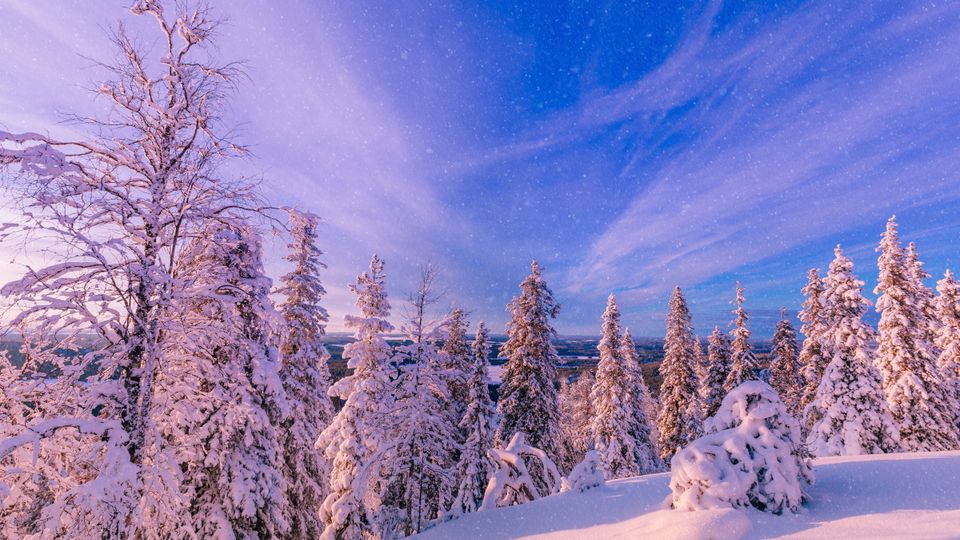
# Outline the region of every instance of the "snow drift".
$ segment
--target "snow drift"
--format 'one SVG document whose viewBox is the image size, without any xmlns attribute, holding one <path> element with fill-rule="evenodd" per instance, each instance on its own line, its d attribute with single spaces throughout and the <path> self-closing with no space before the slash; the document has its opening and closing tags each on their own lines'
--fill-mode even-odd
<svg viewBox="0 0 960 540">
<path fill-rule="evenodd" d="M 820 458 L 813 461 L 817 482 L 810 490 L 810 501 L 803 506 L 799 514 L 774 515 L 753 509 L 719 509 L 694 512 L 668 509 L 670 473 L 650 475 L 614 481 L 584 492 L 573 491 L 541 499 L 524 505 L 471 514 L 428 530 L 418 537 L 426 539 L 471 538 L 482 539 L 543 538 L 552 539 L 631 538 L 683 539 L 828 538 L 853 538 L 944 539 L 960 537 L 960 451 Z"/>
</svg>

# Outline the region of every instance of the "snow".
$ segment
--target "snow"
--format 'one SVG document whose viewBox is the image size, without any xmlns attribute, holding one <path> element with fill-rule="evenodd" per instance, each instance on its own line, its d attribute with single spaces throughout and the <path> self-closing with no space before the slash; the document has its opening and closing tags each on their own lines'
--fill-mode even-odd
<svg viewBox="0 0 960 540">
<path fill-rule="evenodd" d="M 584 492 L 567 492 L 522 505 L 472 514 L 429 530 L 418 536 L 425 540 L 455 538 L 494 539 L 533 538 L 560 540 L 578 540 L 595 538 L 724 539 L 793 538 L 815 539 L 858 538 L 937 539 L 958 538 L 960 531 L 960 451 L 948 452 L 832 457 L 813 460 L 817 484 L 809 491 L 812 499 L 798 514 L 774 515 L 751 509 L 727 509 L 696 511 L 671 510 L 667 508 L 669 472 L 614 481 Z"/>
</svg>

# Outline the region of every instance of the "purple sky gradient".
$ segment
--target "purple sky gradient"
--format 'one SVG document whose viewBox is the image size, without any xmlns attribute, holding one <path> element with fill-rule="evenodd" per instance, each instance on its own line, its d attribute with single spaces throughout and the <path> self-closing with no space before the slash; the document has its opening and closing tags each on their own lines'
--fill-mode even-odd
<svg viewBox="0 0 960 540">
<path fill-rule="evenodd" d="M 869 287 L 876 276 L 874 247 L 890 213 L 899 214 L 904 239 L 916 241 L 931 273 L 958 266 L 960 220 L 960 5 L 953 3 L 787 3 L 771 9 L 764 3 L 694 3 L 672 12 L 658 6 L 609 7 L 451 3 L 277 2 L 242 0 L 214 5 L 226 19 L 216 55 L 245 61 L 247 73 L 228 115 L 254 156 L 234 166 L 237 173 L 263 176 L 265 196 L 278 205 L 299 205 L 322 216 L 331 330 L 339 329 L 353 302 L 346 286 L 376 251 L 386 259 L 393 302 L 413 285 L 419 263 L 431 261 L 441 268 L 449 304 L 460 304 L 500 333 L 506 320 L 505 306 L 536 256 L 563 307 L 557 326 L 563 333 L 596 334 L 607 293 L 618 293 L 626 322 L 637 335 L 661 336 L 666 298 L 674 284 L 687 289 L 699 332 L 727 322 L 736 279 L 743 280 L 758 338 L 770 333 L 780 305 L 797 310 L 807 267 L 827 267 L 834 244 L 843 243 Z M 95 113 L 100 106 L 87 89 L 103 74 L 79 55 L 108 60 L 113 53 L 104 31 L 120 18 L 149 45 L 154 38 L 145 22 L 127 14 L 124 2 L 0 0 L 0 129 L 73 135 L 59 120 L 65 112 Z M 270 240 L 268 270 L 279 277 L 282 241 Z M 4 282 L 17 274 L 17 265 L 3 264 L 0 273 Z M 19 251 L 10 254 L 19 264 L 28 259 Z"/>
</svg>

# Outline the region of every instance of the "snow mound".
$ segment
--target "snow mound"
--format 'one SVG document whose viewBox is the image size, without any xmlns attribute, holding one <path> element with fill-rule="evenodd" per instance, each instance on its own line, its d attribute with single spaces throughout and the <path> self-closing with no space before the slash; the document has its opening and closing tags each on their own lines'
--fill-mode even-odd
<svg viewBox="0 0 960 540">
<path fill-rule="evenodd" d="M 468 538 L 483 540 L 540 538 L 556 540 L 572 540 L 618 538 L 699 539 L 737 539 L 788 538 L 821 539 L 851 538 L 946 539 L 960 537 L 960 452 L 892 454 L 822 458 L 813 461 L 817 481 L 799 514 L 774 515 L 749 508 L 729 508 L 692 512 L 668 509 L 670 473 L 664 473 L 613 481 L 584 492 L 571 491 L 518 506 L 471 514 L 425 531 L 419 538 L 430 539 Z"/>
</svg>

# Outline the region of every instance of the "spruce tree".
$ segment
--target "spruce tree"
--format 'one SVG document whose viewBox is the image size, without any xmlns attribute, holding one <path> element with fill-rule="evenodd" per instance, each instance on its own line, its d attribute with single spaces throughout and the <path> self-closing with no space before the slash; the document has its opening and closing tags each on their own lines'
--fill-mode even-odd
<svg viewBox="0 0 960 540">
<path fill-rule="evenodd" d="M 640 474 L 636 460 L 637 452 L 630 428 L 633 421 L 632 396 L 631 389 L 625 382 L 629 380 L 630 375 L 621 353 L 620 313 L 613 294 L 608 297 L 607 307 L 603 315 L 601 339 L 598 346 L 600 355 L 591 396 L 594 412 L 592 427 L 594 439 L 594 449 L 598 452 L 601 465 L 607 479 L 621 478 Z"/>
<path fill-rule="evenodd" d="M 797 413 L 801 415 L 801 426 L 806 434 L 816 420 L 816 409 L 807 407 L 815 400 L 817 390 L 830 357 L 825 347 L 827 336 L 827 315 L 824 304 L 825 287 L 817 269 L 813 268 L 808 271 L 808 282 L 801 291 L 806 297 L 799 315 L 802 325 L 801 330 L 805 336 L 799 356 L 803 386 Z"/>
<path fill-rule="evenodd" d="M 344 406 L 318 438 L 317 447 L 322 450 L 331 470 L 329 492 L 320 509 L 320 517 L 325 525 L 320 539 L 365 538 L 379 534 L 378 525 L 369 518 L 377 508 L 368 508 L 367 503 L 377 497 L 376 491 L 370 491 L 374 481 L 369 472 L 373 458 L 385 445 L 383 424 L 392 405 L 390 377 L 393 371 L 390 365 L 391 351 L 383 336 L 394 328 L 388 321 L 390 306 L 385 288 L 384 262 L 375 255 L 371 261 L 369 271 L 360 275 L 351 289 L 357 296 L 356 304 L 360 311 L 359 316 L 345 316 L 346 326 L 354 329 L 355 341 L 344 347 L 343 356 L 352 372 L 331 386 L 330 394 L 345 400 Z"/>
<path fill-rule="evenodd" d="M 955 414 L 955 424 L 960 430 L 960 286 L 955 280 L 952 272 L 947 269 L 943 279 L 938 282 L 937 287 L 939 294 L 936 301 L 940 325 L 937 335 L 937 345 L 940 351 L 937 364 L 947 393 L 953 400 L 953 410 Z"/>
<path fill-rule="evenodd" d="M 831 314 L 830 325 L 823 334 L 825 348 L 830 359 L 813 401 L 807 407 L 807 415 L 815 418 L 806 439 L 809 450 L 816 456 L 872 454 L 896 451 L 899 447 L 897 430 L 883 396 L 879 375 L 872 361 L 873 329 L 861 319 L 870 302 L 862 296 L 862 283 L 852 272 L 853 265 L 838 246 L 825 281 L 826 289 L 823 304 Z M 817 409 L 816 415 L 810 413 L 810 409 Z"/>
<path fill-rule="evenodd" d="M 408 296 L 404 312 L 404 343 L 396 348 L 392 361 L 396 375 L 392 382 L 393 404 L 389 414 L 382 419 L 388 443 L 376 465 L 382 480 L 380 497 L 384 505 L 378 512 L 378 527 L 385 538 L 397 535 L 409 536 L 420 532 L 449 508 L 456 485 L 455 470 L 459 431 L 450 411 L 450 393 L 442 366 L 443 360 L 438 343 L 444 324 L 430 316 L 431 307 L 441 298 L 436 292 L 437 270 L 429 265 L 422 268 L 417 289 Z"/>
<path fill-rule="evenodd" d="M 501 348 L 501 354 L 508 358 L 503 372 L 498 411 L 501 419 L 496 435 L 496 445 L 502 449 L 516 433 L 523 432 L 527 444 L 544 451 L 551 460 L 557 460 L 559 451 L 558 396 L 556 381 L 556 366 L 558 357 L 552 341 L 557 336 L 549 321 L 558 315 L 560 307 L 543 278 L 539 264 L 533 260 L 530 275 L 520 284 L 521 294 L 507 306 L 512 318 L 507 327 L 507 340 Z M 531 474 L 537 475 L 538 471 L 532 469 Z"/>
<path fill-rule="evenodd" d="M 444 371 L 444 376 L 450 389 L 450 398 L 458 423 L 464 414 L 468 401 L 468 386 L 473 375 L 473 360 L 470 347 L 467 341 L 467 330 L 469 325 L 464 310 L 458 307 L 451 312 L 446 324 L 446 335 L 441 349 L 444 354 L 440 363 Z"/>
<path fill-rule="evenodd" d="M 933 347 L 929 340 L 929 323 L 923 311 L 925 300 L 918 290 L 918 284 L 914 278 L 915 273 L 900 244 L 895 217 L 891 217 L 877 249 L 880 253 L 878 260 L 879 278 L 875 291 L 879 296 L 876 307 L 880 314 L 877 362 L 883 379 L 883 388 L 895 422 L 899 426 L 901 442 L 906 451 L 932 451 L 952 449 L 958 447 L 958 439 L 951 402 L 936 367 Z"/>
<path fill-rule="evenodd" d="M 693 339 L 693 349 L 695 361 L 694 366 L 694 371 L 696 378 L 696 384 L 697 390 L 694 395 L 694 399 L 698 411 L 696 415 L 701 421 L 705 418 L 703 415 L 705 408 L 704 400 L 701 391 L 707 378 L 708 364 L 708 360 L 703 348 L 700 336 L 694 334 Z"/>
<path fill-rule="evenodd" d="M 467 407 L 459 427 L 465 438 L 457 467 L 458 486 L 456 496 L 450 511 L 453 516 L 477 511 L 482 503 L 488 479 L 493 469 L 488 453 L 493 446 L 494 424 L 494 407 L 489 395 L 487 370 L 490 347 L 488 331 L 481 320 L 474 340 L 470 359 L 472 363 L 467 389 Z"/>
<path fill-rule="evenodd" d="M 736 292 L 736 304 L 733 336 L 734 336 L 731 353 L 731 367 L 724 385 L 724 389 L 727 393 L 747 380 L 757 380 L 756 373 L 757 362 L 751 348 L 749 341 L 751 334 L 747 326 L 748 316 L 743 306 L 744 302 L 743 288 L 737 281 Z"/>
<path fill-rule="evenodd" d="M 644 380 L 640 361 L 632 335 L 629 329 L 625 329 L 620 341 L 620 354 L 624 361 L 628 373 L 627 385 L 631 390 L 630 402 L 632 411 L 632 422 L 629 431 L 634 441 L 639 474 L 644 474 L 658 471 L 664 468 L 657 449 L 658 433 L 656 428 L 657 408 L 656 403 L 647 385 Z"/>
<path fill-rule="evenodd" d="M 936 345 L 937 336 L 940 324 L 937 309 L 934 291 L 926 285 L 923 281 L 933 276 L 923 268 L 924 264 L 920 259 L 917 247 L 914 242 L 909 242 L 905 254 L 908 273 L 913 288 L 916 305 L 925 320 L 920 323 L 925 335 L 926 342 L 931 346 L 932 355 L 935 359 L 939 354 Z"/>
<path fill-rule="evenodd" d="M 691 317 L 680 288 L 676 287 L 671 297 L 668 313 L 664 346 L 664 358 L 660 367 L 662 380 L 659 403 L 658 433 L 659 437 L 658 445 L 661 459 L 667 464 L 676 451 L 698 436 L 700 429 L 694 424 L 699 416 L 699 411 L 694 411 L 690 403 L 698 403 L 694 396 L 698 389 L 698 383 L 695 371 L 695 355 Z"/>
<path fill-rule="evenodd" d="M 703 408 L 702 412 L 704 419 L 713 416 L 718 409 L 725 395 L 724 384 L 728 376 L 732 362 L 729 337 L 716 326 L 708 338 L 707 359 L 703 377 L 700 383 L 699 393 Z"/>
<path fill-rule="evenodd" d="M 166 368 L 157 381 L 157 393 L 153 406 L 157 408 L 156 421 L 163 437 L 177 442 L 179 467 L 184 477 L 179 488 L 190 496 L 189 511 L 196 537 L 275 537 L 287 534 L 288 505 L 281 434 L 287 403 L 280 376 L 281 362 L 271 331 L 278 317 L 269 299 L 271 282 L 263 273 L 260 238 L 253 229 L 213 224 L 183 249 L 177 277 L 191 284 L 175 305 L 179 318 L 164 349 Z"/>
<path fill-rule="evenodd" d="M 325 292 L 318 275 L 324 264 L 320 259 L 322 253 L 316 245 L 318 219 L 312 214 L 290 211 L 292 241 L 286 259 L 295 267 L 281 279 L 283 286 L 277 291 L 286 297 L 279 310 L 285 322 L 281 336 L 281 379 L 288 399 L 289 413 L 283 424 L 284 475 L 287 482 L 287 498 L 295 502 L 287 507 L 290 538 L 318 537 L 323 527 L 316 510 L 323 501 L 329 480 L 322 454 L 314 447 L 320 432 L 332 421 L 333 407 L 328 394 L 330 375 L 327 363 L 330 357 L 323 342 L 328 313 L 319 303 Z"/>
<path fill-rule="evenodd" d="M 800 370 L 799 355 L 796 332 L 791 323 L 786 317 L 784 308 L 781 312 L 781 318 L 777 325 L 772 341 L 772 358 L 770 364 L 770 384 L 777 392 L 789 412 L 796 417 L 798 413 L 801 395 L 803 388 Z"/>
<path fill-rule="evenodd" d="M 593 408 L 590 396 L 594 383 L 595 377 L 591 371 L 581 371 L 573 382 L 566 382 L 562 385 L 559 395 L 561 442 L 560 450 L 561 460 L 557 463 L 564 473 L 568 473 L 583 460 L 588 450 L 594 447 L 592 427 L 593 417 Z"/>
</svg>

